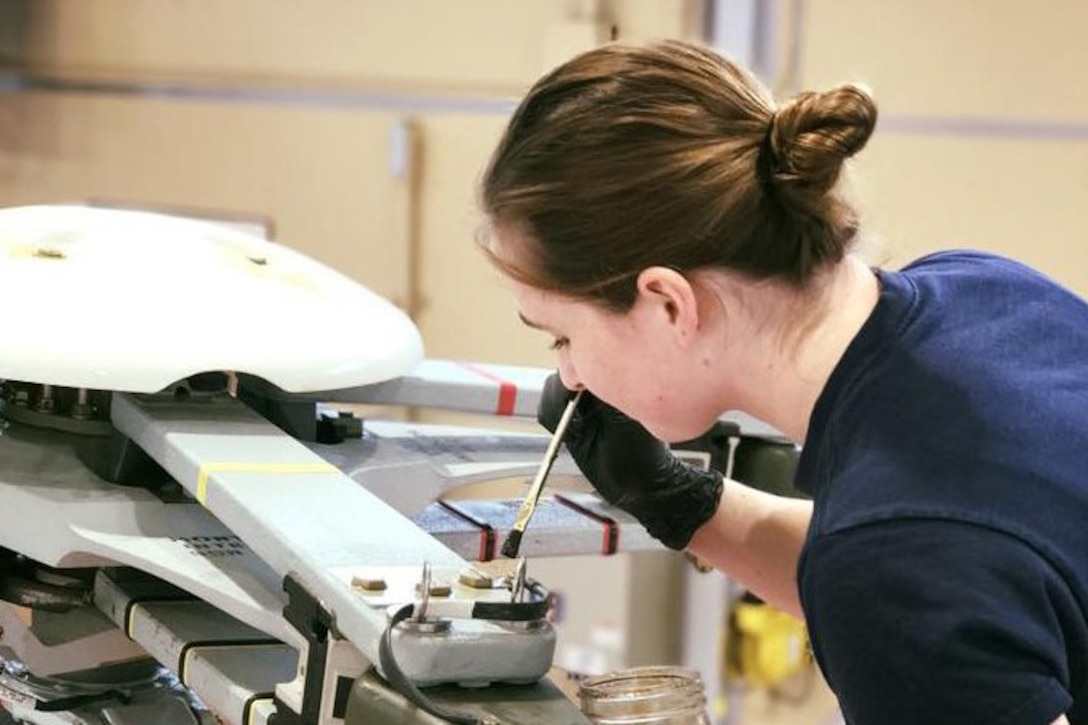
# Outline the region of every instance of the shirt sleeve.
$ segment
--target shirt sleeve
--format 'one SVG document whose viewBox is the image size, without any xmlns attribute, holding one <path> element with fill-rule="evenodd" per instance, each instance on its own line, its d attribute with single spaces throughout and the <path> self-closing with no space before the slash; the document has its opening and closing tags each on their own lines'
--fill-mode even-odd
<svg viewBox="0 0 1088 725">
<path fill-rule="evenodd" d="M 984 526 L 948 521 L 921 519 L 870 524 L 815 539 L 806 554 L 801 575 L 803 603 L 817 659 L 850 725 L 1048 725 L 1069 709 L 1073 701 L 1071 675 L 1079 687 L 1083 663 L 1071 662 L 1070 653 L 1088 648 L 1084 617 L 1066 582 L 1042 556 L 1020 539 Z"/>
</svg>

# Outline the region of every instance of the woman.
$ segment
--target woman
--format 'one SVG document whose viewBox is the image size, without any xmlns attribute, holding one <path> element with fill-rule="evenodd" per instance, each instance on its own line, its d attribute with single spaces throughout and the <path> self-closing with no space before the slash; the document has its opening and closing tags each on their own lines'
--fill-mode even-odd
<svg viewBox="0 0 1088 725">
<path fill-rule="evenodd" d="M 1088 724 L 1088 304 L 1041 275 L 1008 259 L 966 251 L 933 254 L 898 271 L 872 269 L 850 252 L 858 231 L 858 216 L 836 187 L 844 161 L 864 147 L 876 123 L 877 108 L 865 89 L 849 86 L 799 95 L 778 107 L 752 75 L 708 50 L 676 41 L 639 47 L 614 44 L 578 56 L 538 81 L 515 113 L 482 182 L 482 205 L 492 224 L 484 250 L 510 280 L 522 320 L 553 337 L 561 380 L 549 380 L 539 415 L 552 428 L 572 389 L 587 389 L 566 444 L 586 476 L 605 498 L 633 513 L 663 543 L 717 565 L 770 603 L 805 617 L 819 664 L 852 725 Z M 680 463 L 662 442 L 691 439 L 733 408 L 758 416 L 803 446 L 796 483 L 813 501 L 777 498 Z"/>
</svg>

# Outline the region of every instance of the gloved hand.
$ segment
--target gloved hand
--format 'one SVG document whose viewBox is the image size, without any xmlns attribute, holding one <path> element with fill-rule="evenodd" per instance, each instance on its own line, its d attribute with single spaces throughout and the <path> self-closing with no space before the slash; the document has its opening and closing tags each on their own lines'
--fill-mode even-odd
<svg viewBox="0 0 1088 725">
<path fill-rule="evenodd" d="M 697 529 L 715 514 L 722 493 L 723 479 L 718 472 L 699 469 L 685 463 L 673 454 L 667 444 L 654 437 L 640 424 L 586 391 L 567 429 L 564 442 L 581 471 L 605 500 L 635 516 L 654 537 L 672 549 L 681 550 L 687 546 Z M 538 409 L 538 421 L 550 431 L 554 431 L 572 393 L 564 387 L 557 374 L 552 374 L 546 381 Z"/>
</svg>

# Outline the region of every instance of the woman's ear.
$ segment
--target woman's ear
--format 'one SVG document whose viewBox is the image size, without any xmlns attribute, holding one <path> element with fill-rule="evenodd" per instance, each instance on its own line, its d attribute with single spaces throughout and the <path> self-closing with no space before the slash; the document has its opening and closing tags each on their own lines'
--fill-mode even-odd
<svg viewBox="0 0 1088 725">
<path fill-rule="evenodd" d="M 682 273 L 667 267 L 656 266 L 647 268 L 640 273 L 637 280 L 637 287 L 641 304 L 648 304 L 650 313 L 660 313 L 660 320 L 666 324 L 684 347 L 694 341 L 699 322 L 698 299 L 693 285 Z"/>
</svg>

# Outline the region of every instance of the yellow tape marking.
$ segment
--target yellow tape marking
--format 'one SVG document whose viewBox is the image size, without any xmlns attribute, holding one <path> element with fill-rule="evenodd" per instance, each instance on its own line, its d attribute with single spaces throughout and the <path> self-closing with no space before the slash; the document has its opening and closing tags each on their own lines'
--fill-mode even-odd
<svg viewBox="0 0 1088 725">
<path fill-rule="evenodd" d="M 244 473 L 279 474 L 317 473 L 340 473 L 339 469 L 331 464 L 324 462 L 286 463 L 230 462 L 207 463 L 199 468 L 196 491 L 196 498 L 202 505 L 206 501 L 209 476 L 213 474 L 223 472 Z"/>
<path fill-rule="evenodd" d="M 273 703 L 275 698 L 257 698 L 250 702 L 249 712 L 246 725 L 253 725 L 257 722 L 256 718 L 257 712 L 257 705 L 264 702 Z"/>
<path fill-rule="evenodd" d="M 136 610 L 140 607 L 140 603 L 133 603 L 128 608 L 126 620 L 124 624 L 124 633 L 130 640 L 135 641 L 134 633 L 134 625 Z"/>
</svg>

